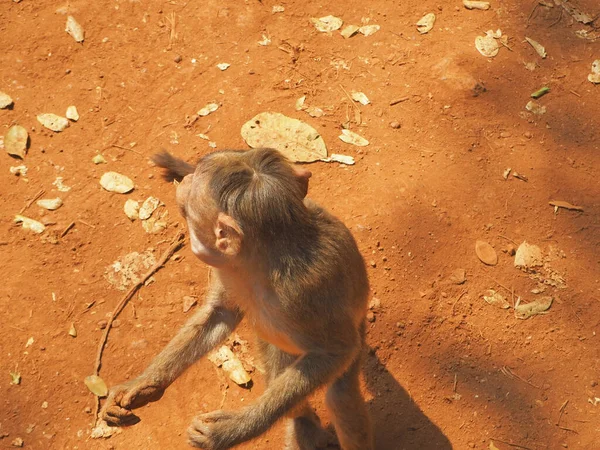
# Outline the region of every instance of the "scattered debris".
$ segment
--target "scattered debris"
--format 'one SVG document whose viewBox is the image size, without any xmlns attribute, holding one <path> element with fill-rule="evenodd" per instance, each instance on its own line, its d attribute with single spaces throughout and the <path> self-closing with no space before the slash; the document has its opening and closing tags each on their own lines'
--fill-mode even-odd
<svg viewBox="0 0 600 450">
<path fill-rule="evenodd" d="M 7 132 L 4 137 L 4 147 L 8 154 L 19 157 L 19 158 L 23 159 L 27 153 L 27 149 L 29 141 L 29 137 L 26 129 L 19 125 L 13 125 Z"/>
<path fill-rule="evenodd" d="M 324 112 L 321 108 L 314 106 L 310 106 L 304 109 L 306 113 L 310 115 L 311 117 L 316 118 L 322 117 L 325 113 Z"/>
<path fill-rule="evenodd" d="M 36 204 L 41 207 L 48 210 L 55 210 L 59 208 L 63 203 L 61 198 L 57 197 L 53 199 L 43 199 L 37 200 Z"/>
<path fill-rule="evenodd" d="M 496 252 L 492 246 L 489 243 L 479 240 L 476 243 L 475 250 L 478 257 L 484 264 L 492 266 L 497 265 L 498 259 Z"/>
<path fill-rule="evenodd" d="M 79 114 L 76 107 L 72 105 L 67 108 L 65 116 L 68 119 L 75 122 L 79 120 Z"/>
<path fill-rule="evenodd" d="M 584 24 L 590 24 L 595 20 L 591 16 L 581 11 L 575 6 L 567 0 L 554 0 L 555 4 L 560 6 L 577 21 Z"/>
<path fill-rule="evenodd" d="M 416 23 L 417 29 L 419 33 L 424 34 L 428 33 L 433 27 L 435 23 L 436 17 L 437 16 L 433 13 L 429 13 L 424 16 Z"/>
<path fill-rule="evenodd" d="M 506 181 L 507 180 L 512 170 L 511 168 L 507 168 L 503 173 L 503 177 Z"/>
<path fill-rule="evenodd" d="M 490 441 L 489 445 L 489 449 L 487 450 L 499 450 L 498 447 L 496 447 L 493 441 Z"/>
<path fill-rule="evenodd" d="M 223 345 L 218 349 L 208 354 L 207 357 L 212 363 L 218 367 L 222 367 L 232 381 L 241 386 L 245 387 L 250 383 L 251 378 L 244 368 L 241 362 L 228 346 Z"/>
<path fill-rule="evenodd" d="M 13 99 L 7 94 L 1 91 L 0 92 L 0 109 L 3 109 L 8 108 L 14 104 Z"/>
<path fill-rule="evenodd" d="M 352 156 L 337 154 L 331 154 L 329 157 L 321 159 L 320 161 L 325 162 L 336 162 L 347 165 L 353 165 L 355 164 L 355 160 Z"/>
<path fill-rule="evenodd" d="M 24 165 L 21 165 L 17 166 L 12 166 L 9 168 L 9 172 L 14 175 L 19 176 L 26 177 L 27 175 L 28 168 Z"/>
<path fill-rule="evenodd" d="M 85 384 L 92 393 L 99 397 L 106 397 L 108 394 L 108 389 L 103 379 L 96 375 L 90 375 L 85 378 L 84 381 Z"/>
<path fill-rule="evenodd" d="M 546 106 L 543 106 L 538 103 L 533 101 L 529 101 L 526 106 L 526 109 L 534 114 L 538 115 L 542 115 L 546 113 Z"/>
<path fill-rule="evenodd" d="M 27 341 L 25 345 L 26 349 L 27 348 L 32 346 L 34 342 L 34 338 L 32 337 L 30 337 Z"/>
<path fill-rule="evenodd" d="M 396 121 L 393 121 L 389 123 L 389 126 L 394 129 L 400 129 L 401 127 L 401 123 Z"/>
<path fill-rule="evenodd" d="M 547 296 L 549 297 L 544 297 L 526 304 L 520 304 L 520 298 L 518 298 L 515 305 L 514 310 L 515 317 L 519 319 L 527 319 L 535 315 L 547 314 L 547 310 L 551 307 L 553 301 L 553 297 Z"/>
<path fill-rule="evenodd" d="M 528 271 L 530 269 L 543 266 L 544 263 L 543 256 L 541 249 L 537 246 L 532 244 L 528 244 L 525 240 L 522 244 L 520 244 L 516 252 L 514 262 L 514 266 L 522 270 Z"/>
<path fill-rule="evenodd" d="M 63 184 L 63 177 L 57 177 L 53 183 L 54 186 L 56 186 L 57 190 L 61 192 L 67 192 L 71 190 L 71 187 L 67 186 Z"/>
<path fill-rule="evenodd" d="M 545 48 L 540 44 L 536 41 L 527 37 L 525 37 L 526 41 L 531 45 L 541 58 L 546 58 L 547 54 Z"/>
<path fill-rule="evenodd" d="M 352 99 L 362 104 L 362 105 L 366 105 L 370 104 L 370 101 L 366 95 L 362 92 L 352 92 L 351 95 Z"/>
<path fill-rule="evenodd" d="M 146 233 L 152 234 L 160 232 L 167 228 L 168 224 L 167 221 L 168 215 L 168 211 L 165 210 L 163 214 L 156 213 L 151 217 L 145 220 L 142 220 L 142 226 Z"/>
<path fill-rule="evenodd" d="M 394 106 L 398 104 L 406 101 L 409 100 L 409 97 L 403 97 L 392 101 L 390 101 L 389 106 Z"/>
<path fill-rule="evenodd" d="M 465 269 L 460 268 L 453 271 L 448 278 L 448 281 L 453 284 L 460 285 L 464 284 L 467 280 L 466 277 L 466 273 Z"/>
<path fill-rule="evenodd" d="M 22 438 L 18 437 L 11 442 L 11 445 L 14 447 L 19 447 L 19 448 L 24 446 L 24 442 Z"/>
<path fill-rule="evenodd" d="M 97 154 L 92 158 L 92 162 L 97 165 L 100 164 L 106 164 L 107 162 L 105 158 L 104 158 L 102 154 Z"/>
<path fill-rule="evenodd" d="M 104 420 L 101 420 L 92 430 L 90 434 L 90 438 L 94 439 L 105 438 L 105 439 L 117 434 L 121 433 L 122 431 L 121 427 L 112 427 L 107 424 Z"/>
<path fill-rule="evenodd" d="M 345 38 L 349 38 L 357 33 L 361 27 L 359 27 L 355 25 L 348 25 L 339 33 Z"/>
<path fill-rule="evenodd" d="M 67 18 L 65 31 L 74 38 L 75 42 L 84 42 L 84 31 L 80 24 L 76 20 L 73 16 L 69 15 Z"/>
<path fill-rule="evenodd" d="M 479 10 L 488 10 L 490 7 L 490 3 L 486 1 L 481 1 L 463 0 L 463 4 L 467 9 L 472 10 L 474 9 Z"/>
<path fill-rule="evenodd" d="M 507 44 L 507 37 L 502 35 L 502 31 L 499 29 L 494 32 L 493 30 L 487 30 L 485 36 L 477 36 L 475 39 L 475 46 L 478 51 L 484 56 L 489 57 L 494 57 L 498 54 L 500 46 L 499 42 L 502 42 L 503 44 Z"/>
<path fill-rule="evenodd" d="M 139 214 L 140 206 L 138 201 L 132 199 L 128 199 L 125 203 L 124 206 L 124 211 L 126 215 L 129 219 L 133 221 L 139 218 Z"/>
<path fill-rule="evenodd" d="M 38 122 L 48 129 L 55 132 L 61 132 L 69 126 L 69 120 L 65 118 L 52 113 L 45 113 L 37 116 Z"/>
<path fill-rule="evenodd" d="M 192 296 L 184 296 L 183 299 L 183 303 L 182 308 L 184 313 L 187 313 L 191 308 L 197 304 L 197 298 Z"/>
<path fill-rule="evenodd" d="M 229 63 L 220 63 L 216 66 L 222 71 L 224 71 L 231 66 L 230 65 Z"/>
<path fill-rule="evenodd" d="M 219 106 L 215 103 L 209 103 L 198 111 L 197 114 L 199 116 L 206 116 L 217 110 Z"/>
<path fill-rule="evenodd" d="M 269 36 L 265 34 L 263 34 L 262 37 L 263 39 L 259 41 L 258 40 L 258 44 L 262 46 L 266 46 L 270 44 L 272 42 Z"/>
<path fill-rule="evenodd" d="M 74 323 L 71 323 L 68 333 L 69 335 L 73 337 L 77 337 L 77 333 L 76 328 L 75 329 Z"/>
<path fill-rule="evenodd" d="M 43 233 L 45 229 L 45 225 L 35 220 L 26 217 L 21 215 L 15 215 L 15 220 L 14 218 L 15 223 L 22 223 L 22 228 L 35 232 L 33 233 L 39 234 Z"/>
<path fill-rule="evenodd" d="M 115 172 L 107 172 L 102 175 L 100 181 L 100 185 L 106 190 L 110 192 L 114 192 L 123 194 L 129 192 L 134 189 L 134 184 L 132 180 L 126 176 Z"/>
<path fill-rule="evenodd" d="M 364 35 L 365 36 L 369 36 L 374 34 L 381 29 L 380 25 L 376 25 L 374 24 L 372 25 L 365 25 L 358 28 L 358 32 Z"/>
<path fill-rule="evenodd" d="M 591 71 L 593 72 L 588 75 L 588 80 L 593 83 L 596 84 L 600 84 L 600 59 L 593 61 Z"/>
<path fill-rule="evenodd" d="M 555 207 L 555 212 L 559 208 L 563 208 L 565 209 L 583 212 L 584 208 L 580 206 L 577 206 L 565 201 L 561 201 L 557 200 L 555 201 L 550 201 L 549 203 L 550 205 Z"/>
<path fill-rule="evenodd" d="M 369 141 L 356 133 L 346 129 L 342 129 L 341 133 L 342 133 L 339 137 L 343 142 L 357 146 L 365 146 L 369 145 Z"/>
<path fill-rule="evenodd" d="M 283 13 L 285 10 L 284 6 L 280 5 L 274 5 L 272 8 L 272 14 L 281 13 Z"/>
<path fill-rule="evenodd" d="M 526 182 L 528 181 L 528 177 L 525 176 L 516 172 L 517 171 L 513 171 L 512 176 L 516 178 L 521 180 L 522 181 Z"/>
<path fill-rule="evenodd" d="M 15 385 L 20 385 L 21 381 L 21 375 L 20 373 L 15 371 L 16 372 L 10 371 L 12 372 L 9 372 L 11 379 L 11 380 L 10 384 Z"/>
<path fill-rule="evenodd" d="M 152 213 L 159 207 L 160 201 L 156 197 L 150 196 L 144 201 L 142 205 L 139 209 L 138 215 L 141 220 L 145 220 L 151 217 Z"/>
<path fill-rule="evenodd" d="M 594 399 L 590 398 L 588 398 L 588 402 L 594 406 L 596 406 L 600 404 L 600 398 L 598 397 L 594 397 Z"/>
<path fill-rule="evenodd" d="M 531 96 L 532 98 L 537 99 L 538 99 L 551 91 L 549 87 L 543 87 L 538 90 L 532 93 Z"/>
<path fill-rule="evenodd" d="M 298 111 L 305 109 L 304 103 L 305 105 L 306 96 L 301 96 L 303 97 L 298 98 L 295 103 L 295 109 Z"/>
<path fill-rule="evenodd" d="M 507 309 L 511 307 L 509 303 L 504 296 L 492 289 L 489 289 L 483 296 L 484 300 L 491 305 L 498 307 L 502 309 Z"/>
<path fill-rule="evenodd" d="M 241 135 L 249 146 L 253 148 L 274 148 L 282 153 L 291 160 L 297 162 L 311 162 L 320 160 L 327 157 L 327 151 L 324 140 L 313 127 L 299 120 L 288 117 L 280 113 L 270 112 L 264 112 L 258 114 L 243 125 L 241 129 Z"/>
<path fill-rule="evenodd" d="M 317 30 L 321 32 L 331 32 L 337 30 L 342 26 L 343 22 L 342 20 L 338 18 L 330 15 L 319 18 L 311 18 L 310 20 L 314 25 Z"/>
<path fill-rule="evenodd" d="M 129 286 L 134 285 L 139 282 L 141 273 L 153 266 L 157 262 L 151 248 L 142 253 L 134 252 L 129 253 L 122 257 L 106 268 L 104 275 L 107 281 L 117 289 L 122 291 L 126 290 Z"/>
</svg>

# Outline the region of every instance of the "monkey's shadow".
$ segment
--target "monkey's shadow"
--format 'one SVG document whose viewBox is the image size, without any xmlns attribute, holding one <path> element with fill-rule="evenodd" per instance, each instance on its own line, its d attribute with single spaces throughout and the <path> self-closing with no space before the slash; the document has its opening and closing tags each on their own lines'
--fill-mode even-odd
<svg viewBox="0 0 600 450">
<path fill-rule="evenodd" d="M 387 369 L 374 352 L 370 351 L 365 358 L 363 366 L 364 375 L 368 391 L 373 395 L 373 399 L 367 404 L 372 418 L 376 448 L 378 450 L 451 450 L 452 446 L 447 438 L 439 428 L 425 416 L 418 406 L 414 403 L 405 389 L 401 386 Z"/>
</svg>

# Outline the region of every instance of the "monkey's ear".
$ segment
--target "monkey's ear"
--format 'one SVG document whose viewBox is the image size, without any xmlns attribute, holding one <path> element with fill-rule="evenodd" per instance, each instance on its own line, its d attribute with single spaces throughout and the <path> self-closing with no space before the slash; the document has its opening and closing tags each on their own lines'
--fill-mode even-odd
<svg viewBox="0 0 600 450">
<path fill-rule="evenodd" d="M 215 229 L 215 247 L 223 254 L 229 256 L 236 256 L 240 252 L 243 234 L 241 229 L 235 219 L 225 213 L 219 212 Z"/>
<path fill-rule="evenodd" d="M 312 175 L 312 172 L 300 166 L 293 166 L 294 173 L 298 182 L 299 182 L 303 193 L 303 197 L 306 197 L 308 190 L 309 179 Z"/>
</svg>

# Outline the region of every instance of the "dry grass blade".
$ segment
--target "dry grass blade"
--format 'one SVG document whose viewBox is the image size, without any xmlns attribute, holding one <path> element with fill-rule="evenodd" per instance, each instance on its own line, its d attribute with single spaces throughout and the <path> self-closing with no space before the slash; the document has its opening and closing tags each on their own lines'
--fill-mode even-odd
<svg viewBox="0 0 600 450">
<path fill-rule="evenodd" d="M 174 12 L 169 13 L 165 18 L 167 25 L 169 29 L 169 44 L 167 48 L 169 50 L 171 50 L 173 45 L 176 41 L 177 40 L 176 23 L 176 16 Z"/>
</svg>

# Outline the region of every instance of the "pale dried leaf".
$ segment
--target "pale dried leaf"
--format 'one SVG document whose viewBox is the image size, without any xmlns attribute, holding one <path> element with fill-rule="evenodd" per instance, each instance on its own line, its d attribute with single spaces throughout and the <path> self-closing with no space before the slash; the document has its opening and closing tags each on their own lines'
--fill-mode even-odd
<svg viewBox="0 0 600 450">
<path fill-rule="evenodd" d="M 69 15 L 67 18 L 65 31 L 74 38 L 75 42 L 83 42 L 84 38 L 84 31 L 80 24 L 78 23 L 74 17 Z"/>
<path fill-rule="evenodd" d="M 111 192 L 122 193 L 127 193 L 134 189 L 134 184 L 132 180 L 126 176 L 115 172 L 107 172 L 102 175 L 100 181 L 100 185 L 106 190 Z"/>
<path fill-rule="evenodd" d="M 484 300 L 491 305 L 504 309 L 509 309 L 510 305 L 504 296 L 492 289 L 489 289 L 483 296 Z"/>
<path fill-rule="evenodd" d="M 310 106 L 306 108 L 305 109 L 306 113 L 308 113 L 311 117 L 318 118 L 323 116 L 324 115 L 324 111 L 320 108 L 315 106 Z"/>
<path fill-rule="evenodd" d="M 299 111 L 299 110 L 303 110 L 305 108 L 304 103 L 305 105 L 306 96 L 301 96 L 303 97 L 298 98 L 295 103 L 295 109 Z"/>
<path fill-rule="evenodd" d="M 101 154 L 97 154 L 92 158 L 92 162 L 97 165 L 100 164 L 107 163 L 106 159 Z"/>
<path fill-rule="evenodd" d="M 222 71 L 223 71 L 230 67 L 230 64 L 228 63 L 220 63 L 216 66 Z"/>
<path fill-rule="evenodd" d="M 343 142 L 357 146 L 365 146 L 369 145 L 369 141 L 356 133 L 346 129 L 342 129 L 342 133 L 339 137 Z"/>
<path fill-rule="evenodd" d="M 366 95 L 362 92 L 352 92 L 351 95 L 352 99 L 362 104 L 363 105 L 367 105 L 371 102 L 370 101 Z"/>
<path fill-rule="evenodd" d="M 19 125 L 13 125 L 7 132 L 4 137 L 4 147 L 8 154 L 22 158 L 26 155 L 29 138 L 27 131 L 25 128 Z"/>
<path fill-rule="evenodd" d="M 7 94 L 3 92 L 0 91 L 0 109 L 4 109 L 10 107 L 14 103 L 12 98 Z"/>
<path fill-rule="evenodd" d="M 160 202 L 156 197 L 150 196 L 143 203 L 139 210 L 138 215 L 141 220 L 145 220 L 149 218 L 152 214 L 159 206 Z"/>
<path fill-rule="evenodd" d="M 219 106 L 215 103 L 209 103 L 197 112 L 198 116 L 206 116 L 217 110 Z"/>
<path fill-rule="evenodd" d="M 541 58 L 546 58 L 547 54 L 545 48 L 540 44 L 536 41 L 527 37 L 525 37 L 526 41 L 531 45 Z"/>
<path fill-rule="evenodd" d="M 45 225 L 40 222 L 24 216 L 20 215 L 15 215 L 15 220 L 14 218 L 15 223 L 22 223 L 22 228 L 35 232 L 33 233 L 39 234 L 43 233 L 45 229 Z"/>
<path fill-rule="evenodd" d="M 380 25 L 363 25 L 365 26 L 361 26 L 357 31 L 365 36 L 369 36 L 374 34 L 381 29 Z"/>
<path fill-rule="evenodd" d="M 551 306 L 553 302 L 553 297 L 547 296 L 549 297 L 544 297 L 529 303 L 525 304 L 520 304 L 519 300 L 515 306 L 515 317 L 522 319 L 527 319 L 535 315 L 547 314 L 547 311 Z"/>
<path fill-rule="evenodd" d="M 299 120 L 288 117 L 280 113 L 270 112 L 264 112 L 257 115 L 242 126 L 241 135 L 249 146 L 253 148 L 273 148 L 281 152 L 292 161 L 301 162 L 312 162 L 327 157 L 327 151 L 324 140 L 313 127 Z"/>
<path fill-rule="evenodd" d="M 433 27 L 435 23 L 436 17 L 437 16 L 433 13 L 428 13 L 419 20 L 416 24 L 418 32 L 422 34 L 428 33 Z"/>
<path fill-rule="evenodd" d="M 79 114 L 76 107 L 72 105 L 67 108 L 66 113 L 66 118 L 75 122 L 79 120 Z"/>
<path fill-rule="evenodd" d="M 345 38 L 349 38 L 357 33 L 361 27 L 355 26 L 357 25 L 348 25 L 341 31 L 341 35 Z"/>
<path fill-rule="evenodd" d="M 129 199 L 125 202 L 124 207 L 124 211 L 126 215 L 129 219 L 133 221 L 139 218 L 139 212 L 140 206 L 138 201 L 131 199 Z"/>
<path fill-rule="evenodd" d="M 588 80 L 593 83 L 596 84 L 600 84 L 600 59 L 596 60 L 592 63 L 592 70 L 591 68 L 592 73 L 588 75 Z"/>
<path fill-rule="evenodd" d="M 463 4 L 466 8 L 471 10 L 475 9 L 480 10 L 488 10 L 490 7 L 490 3 L 486 1 L 481 1 L 463 0 Z"/>
<path fill-rule="evenodd" d="M 108 393 L 108 389 L 103 379 L 96 375 L 90 375 L 85 378 L 84 381 L 85 384 L 92 393 L 99 397 L 106 397 Z"/>
<path fill-rule="evenodd" d="M 343 22 L 340 18 L 335 17 L 330 15 L 324 17 L 318 18 L 312 18 L 310 19 L 313 24 L 318 31 L 323 32 L 331 32 L 337 30 L 342 26 Z"/>
<path fill-rule="evenodd" d="M 475 250 L 478 257 L 484 264 L 493 266 L 497 264 L 498 260 L 497 254 L 492 246 L 488 242 L 478 240 L 476 243 Z"/>
<path fill-rule="evenodd" d="M 37 121 L 45 127 L 55 132 L 61 132 L 69 126 L 69 119 L 65 118 L 52 113 L 45 113 L 37 116 Z"/>
<path fill-rule="evenodd" d="M 499 45 L 496 38 L 492 34 L 486 33 L 486 36 L 477 36 L 475 40 L 475 46 L 478 51 L 484 56 L 489 57 L 493 57 L 497 55 L 499 51 Z"/>
</svg>

